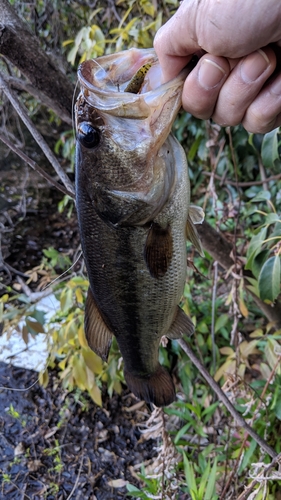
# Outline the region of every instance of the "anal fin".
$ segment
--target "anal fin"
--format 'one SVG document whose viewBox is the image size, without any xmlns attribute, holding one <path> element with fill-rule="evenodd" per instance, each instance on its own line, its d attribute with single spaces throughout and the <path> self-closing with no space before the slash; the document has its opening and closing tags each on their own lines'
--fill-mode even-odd
<svg viewBox="0 0 281 500">
<path fill-rule="evenodd" d="M 164 276 L 167 271 L 172 258 L 173 248 L 173 243 L 171 231 L 170 227 L 163 228 L 157 223 L 153 222 L 150 227 L 147 237 L 144 254 L 145 260 L 148 268 L 152 277 L 159 278 Z"/>
<path fill-rule="evenodd" d="M 177 312 L 175 319 L 170 328 L 168 333 L 166 335 L 168 338 L 173 340 L 182 338 L 185 334 L 191 336 L 194 332 L 194 325 L 189 317 L 183 311 L 178 305 Z"/>
<path fill-rule="evenodd" d="M 89 287 L 85 308 L 85 320 L 84 318 L 85 335 L 90 348 L 99 356 L 105 361 L 107 361 L 108 356 L 112 340 L 112 334 L 106 325 L 96 305 L 91 289 Z"/>
</svg>

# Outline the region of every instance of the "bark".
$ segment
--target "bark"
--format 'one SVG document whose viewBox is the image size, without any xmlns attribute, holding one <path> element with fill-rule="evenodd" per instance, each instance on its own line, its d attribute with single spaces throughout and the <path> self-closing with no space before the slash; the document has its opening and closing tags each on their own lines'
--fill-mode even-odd
<svg viewBox="0 0 281 500">
<path fill-rule="evenodd" d="M 55 113 L 64 121 L 70 124 L 72 123 L 72 98 L 74 91 L 74 87 L 66 75 L 61 71 L 41 48 L 37 39 L 32 33 L 27 25 L 18 17 L 13 8 L 7 0 L 0 0 L 0 53 L 16 66 L 29 81 L 35 90 L 40 93 L 42 102 L 52 108 Z M 47 99 L 44 103 L 44 95 Z"/>
<path fill-rule="evenodd" d="M 203 247 L 213 258 L 216 261 L 226 270 L 228 270 L 234 265 L 234 261 L 231 255 L 233 248 L 231 244 L 217 231 L 205 221 L 204 221 L 202 225 L 198 224 L 196 228 L 200 237 Z M 260 298 L 248 290 L 247 290 L 252 296 L 255 302 L 269 321 L 273 323 L 276 330 L 281 329 L 281 304 L 279 300 L 272 306 L 263 302 Z M 243 269 L 243 276 L 246 278 L 253 275 L 247 271 Z"/>
</svg>

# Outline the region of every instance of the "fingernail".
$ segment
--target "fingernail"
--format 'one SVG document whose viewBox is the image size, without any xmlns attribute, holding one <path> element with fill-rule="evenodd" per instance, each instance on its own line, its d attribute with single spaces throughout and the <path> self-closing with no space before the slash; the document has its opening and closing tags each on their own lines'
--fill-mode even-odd
<svg viewBox="0 0 281 500">
<path fill-rule="evenodd" d="M 281 94 L 281 79 L 280 77 L 276 79 L 276 80 L 272 85 L 270 89 L 270 93 L 275 94 L 273 95 L 280 96 Z"/>
<path fill-rule="evenodd" d="M 216 87 L 221 81 L 225 75 L 225 71 L 217 64 L 213 61 L 208 59 L 203 59 L 201 62 L 198 74 L 198 79 L 200 84 L 204 89 L 208 90 Z"/>
<path fill-rule="evenodd" d="M 251 54 L 242 62 L 241 69 L 241 76 L 245 83 L 253 82 L 260 77 L 270 64 L 269 59 L 266 54 L 263 50 L 259 49 L 259 50 Z"/>
</svg>

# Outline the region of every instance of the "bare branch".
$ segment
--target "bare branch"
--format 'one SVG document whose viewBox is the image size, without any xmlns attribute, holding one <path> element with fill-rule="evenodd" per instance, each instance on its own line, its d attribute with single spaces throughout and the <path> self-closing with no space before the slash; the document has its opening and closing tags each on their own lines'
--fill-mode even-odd
<svg viewBox="0 0 281 500">
<path fill-rule="evenodd" d="M 0 140 L 4 143 L 14 152 L 30 166 L 35 170 L 50 183 L 59 190 L 65 194 L 73 198 L 74 198 L 74 196 L 73 192 L 68 191 L 65 187 L 57 182 L 50 176 L 35 162 L 24 153 L 18 148 L 8 139 L 1 134 L 0 135 Z"/>
<path fill-rule="evenodd" d="M 54 105 L 54 101 L 41 91 L 36 88 L 26 80 L 14 77 L 7 77 L 6 80 L 9 85 L 12 89 L 23 91 L 28 93 L 48 108 L 53 109 L 55 112 Z M 66 113 L 60 110 L 60 113 L 57 113 L 61 119 L 72 127 L 73 123 L 72 122 L 72 118 Z"/>
<path fill-rule="evenodd" d="M 227 178 L 222 177 L 216 174 L 214 174 L 210 172 L 204 171 L 203 174 L 207 176 L 212 176 L 216 179 L 222 182 L 221 183 L 220 185 L 231 185 L 237 187 L 248 187 L 262 185 L 266 182 L 267 183 L 274 180 L 278 180 L 281 179 L 281 173 L 279 174 L 274 175 L 262 180 L 256 181 L 251 181 L 239 182 L 233 181 Z"/>
<path fill-rule="evenodd" d="M 34 126 L 28 115 L 27 109 L 25 107 L 19 100 L 15 94 L 15 93 L 11 91 L 4 77 L 0 74 L 0 86 L 21 118 L 24 123 L 29 130 L 33 137 L 41 148 L 55 170 L 57 174 L 67 189 L 69 191 L 74 194 L 74 188 L 70 180 L 66 174 L 62 169 L 57 159 L 45 141 L 42 136 Z"/>
<path fill-rule="evenodd" d="M 247 423 L 243 418 L 236 410 L 230 401 L 220 387 L 215 381 L 198 358 L 195 355 L 192 350 L 188 345 L 183 339 L 179 339 L 178 342 L 181 347 L 185 352 L 204 378 L 215 393 L 220 401 L 222 401 L 225 406 L 233 417 L 241 427 L 245 429 L 250 436 L 273 458 L 278 456 L 274 449 L 271 448 Z"/>
</svg>

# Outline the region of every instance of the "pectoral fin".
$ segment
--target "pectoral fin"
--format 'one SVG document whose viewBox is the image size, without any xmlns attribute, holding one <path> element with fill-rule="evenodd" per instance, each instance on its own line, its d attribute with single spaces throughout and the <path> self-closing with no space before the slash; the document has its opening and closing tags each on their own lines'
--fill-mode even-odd
<svg viewBox="0 0 281 500">
<path fill-rule="evenodd" d="M 189 214 L 187 219 L 186 226 L 186 237 L 195 247 L 198 251 L 201 256 L 204 257 L 204 252 L 201 243 L 198 233 L 190 216 Z"/>
<path fill-rule="evenodd" d="M 99 356 L 105 361 L 107 361 L 108 356 L 112 340 L 112 333 L 105 324 L 95 303 L 91 289 L 89 287 L 87 298 L 86 300 L 84 326 L 85 328 L 85 335 L 88 342 L 90 348 Z"/>
<path fill-rule="evenodd" d="M 171 231 L 170 227 L 163 228 L 157 223 L 152 223 L 148 233 L 144 253 L 144 257 L 148 268 L 152 277 L 157 278 L 164 276 L 167 271 L 172 258 L 173 247 L 173 243 Z"/>
<path fill-rule="evenodd" d="M 194 205 L 190 205 L 189 207 L 188 214 L 193 224 L 202 224 L 204 220 L 205 216 L 204 210 L 200 207 Z"/>
<path fill-rule="evenodd" d="M 177 339 L 182 338 L 185 334 L 191 336 L 194 332 L 194 325 L 189 317 L 185 314 L 183 310 L 178 306 L 177 313 L 175 319 L 170 328 L 168 333 L 165 335 L 170 339 Z"/>
</svg>

